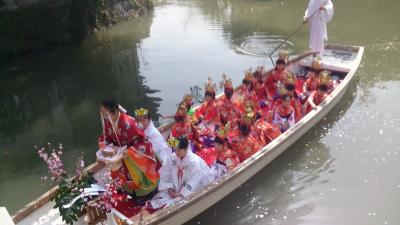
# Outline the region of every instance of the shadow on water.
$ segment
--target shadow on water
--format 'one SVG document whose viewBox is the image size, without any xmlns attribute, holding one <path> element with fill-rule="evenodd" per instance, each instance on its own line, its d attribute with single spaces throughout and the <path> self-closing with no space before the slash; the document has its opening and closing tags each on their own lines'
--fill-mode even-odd
<svg viewBox="0 0 400 225">
<path fill-rule="evenodd" d="M 91 36 L 78 46 L 59 48 L 47 53 L 36 54 L 11 64 L 0 66 L 0 82 L 3 86 L 0 90 L 0 179 L 1 183 L 0 198 L 6 202 L 8 210 L 13 212 L 25 202 L 32 200 L 32 195 L 37 195 L 44 192 L 48 187 L 40 182 L 40 177 L 46 173 L 45 165 L 39 159 L 33 146 L 49 142 L 56 143 L 62 142 L 65 147 L 64 158 L 67 166 L 75 166 L 74 159 L 83 152 L 87 162 L 93 162 L 95 156 L 94 152 L 97 148 L 96 137 L 101 131 L 98 112 L 98 104 L 105 97 L 113 97 L 130 112 L 139 106 L 149 108 L 152 113 L 154 120 L 158 120 L 157 112 L 161 99 L 151 96 L 158 91 L 147 87 L 145 78 L 139 74 L 138 43 L 149 34 L 152 17 L 147 16 L 109 29 Z M 32 188 L 31 195 L 23 194 L 27 188 L 21 186 L 24 182 L 29 183 Z M 9 198 L 20 194 L 20 201 L 13 201 Z M 10 197 L 7 193 L 13 193 Z"/>
<path fill-rule="evenodd" d="M 357 76 L 350 85 L 348 90 L 340 103 L 330 112 L 313 128 L 290 147 L 281 155 L 239 188 L 212 207 L 208 209 L 197 217 L 188 222 L 187 224 L 295 224 L 301 223 L 302 217 L 312 212 L 314 207 L 313 200 L 319 193 L 302 192 L 315 183 L 326 183 L 330 181 L 322 174 L 335 173 L 334 163 L 335 159 L 330 154 L 330 149 L 322 140 L 347 111 L 353 103 L 356 97 L 359 80 Z"/>
</svg>

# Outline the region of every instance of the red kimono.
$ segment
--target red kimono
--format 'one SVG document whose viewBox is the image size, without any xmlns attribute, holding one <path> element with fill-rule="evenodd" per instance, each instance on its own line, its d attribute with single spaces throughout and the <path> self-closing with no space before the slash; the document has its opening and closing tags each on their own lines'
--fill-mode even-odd
<svg viewBox="0 0 400 225">
<path fill-rule="evenodd" d="M 319 79 L 316 77 L 311 78 L 311 77 L 307 79 L 305 83 L 306 87 L 307 92 L 308 91 L 312 91 L 316 90 L 319 83 Z"/>
<path fill-rule="evenodd" d="M 184 136 L 188 137 L 189 140 L 192 140 L 193 136 L 193 134 L 190 122 L 188 121 L 185 121 L 181 122 L 175 122 L 172 127 L 171 130 L 171 136 L 175 138 L 179 138 L 180 136 Z"/>
<path fill-rule="evenodd" d="M 317 106 L 329 95 L 326 93 L 323 95 L 318 94 L 318 91 L 313 91 L 309 97 L 310 98 L 312 99 L 313 103 Z M 307 113 L 311 111 L 312 111 L 313 108 L 312 107 L 309 103 L 308 105 L 307 109 Z"/>
<path fill-rule="evenodd" d="M 217 157 L 217 153 L 214 147 L 209 147 L 205 148 L 201 148 L 201 149 L 196 151 L 195 154 L 196 154 L 202 158 L 206 163 L 209 167 L 210 166 L 216 162 Z"/>
<path fill-rule="evenodd" d="M 103 142 L 106 145 L 112 143 L 116 146 L 120 146 L 121 147 L 127 145 L 126 147 L 135 146 L 137 141 L 140 142 L 145 140 L 145 135 L 142 127 L 138 124 L 134 118 L 124 113 L 120 112 L 120 116 L 119 116 L 117 125 L 114 130 L 109 119 L 104 119 L 104 132 L 99 138 L 99 143 Z"/>
<path fill-rule="evenodd" d="M 246 104 L 250 103 L 253 105 L 253 109 L 254 111 L 258 111 L 259 107 L 259 102 L 258 97 L 254 90 L 252 91 L 246 89 L 240 88 L 237 92 L 236 91 L 232 97 L 232 100 L 237 107 L 241 114 L 245 112 L 246 106 Z"/>
<path fill-rule="evenodd" d="M 268 99 L 271 100 L 272 100 L 275 95 L 277 94 L 278 82 L 279 82 L 283 83 L 285 72 L 286 74 L 286 70 L 278 71 L 280 70 L 273 70 L 269 76 L 268 77 L 265 84 L 267 91 Z"/>
<path fill-rule="evenodd" d="M 152 148 L 152 144 L 146 139 L 142 127 L 130 116 L 121 112 L 114 128 L 110 120 L 105 119 L 104 124 L 104 131 L 99 140 L 99 146 L 105 145 L 112 143 L 116 146 L 127 146 L 128 148 L 126 154 L 127 155 L 123 160 L 123 165 L 117 170 L 112 172 L 112 177 L 117 178 L 118 177 L 121 183 L 127 191 L 133 192 L 138 196 L 144 196 L 155 190 L 157 187 L 159 176 L 158 170 L 161 166 L 160 160 L 156 158 Z M 135 176 L 140 178 L 133 179 Z"/>
<path fill-rule="evenodd" d="M 254 82 L 253 83 L 254 89 L 258 98 L 259 102 L 260 100 L 264 100 L 267 99 L 267 92 L 266 87 L 264 83 L 260 83 L 256 81 Z"/>
<path fill-rule="evenodd" d="M 197 119 L 201 119 L 200 118 L 204 121 L 208 123 L 220 124 L 220 117 L 217 105 L 217 101 L 213 100 L 209 102 L 205 102 L 196 110 L 195 115 Z"/>
<path fill-rule="evenodd" d="M 226 148 L 223 150 L 218 152 L 218 158 L 217 156 L 218 161 L 225 165 L 228 169 L 230 171 L 234 169 L 240 162 L 239 158 L 237 154 L 237 153 L 230 149 L 226 149 Z"/>
<path fill-rule="evenodd" d="M 232 141 L 232 150 L 236 152 L 241 163 L 258 151 L 263 147 L 263 143 L 262 143 L 256 138 L 252 135 L 250 134 L 246 136 L 245 137 L 240 135 Z"/>
<path fill-rule="evenodd" d="M 295 97 L 291 97 L 290 101 L 290 105 L 293 107 L 294 111 L 295 120 L 296 122 L 300 120 L 301 120 L 302 116 L 301 107 L 301 105 L 300 101 L 296 98 Z"/>
<path fill-rule="evenodd" d="M 220 98 L 217 101 L 218 110 L 220 115 L 221 121 L 225 124 L 230 121 L 235 121 L 239 119 L 240 114 L 235 105 L 235 104 L 224 95 Z"/>
<path fill-rule="evenodd" d="M 262 119 L 258 119 L 253 126 L 253 130 L 260 136 L 263 136 L 265 140 L 265 144 L 267 144 L 276 138 L 281 134 L 280 128 L 277 126 L 266 121 Z"/>
</svg>

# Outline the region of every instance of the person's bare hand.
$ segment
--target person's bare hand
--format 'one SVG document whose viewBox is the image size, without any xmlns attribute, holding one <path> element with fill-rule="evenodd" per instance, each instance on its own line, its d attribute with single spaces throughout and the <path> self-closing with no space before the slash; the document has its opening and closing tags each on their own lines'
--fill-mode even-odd
<svg viewBox="0 0 400 225">
<path fill-rule="evenodd" d="M 174 189 L 170 188 L 169 190 L 168 188 L 168 195 L 172 198 L 180 197 L 182 195 Z"/>
<path fill-rule="evenodd" d="M 303 18 L 303 24 L 307 23 L 308 22 L 308 18 Z"/>
</svg>

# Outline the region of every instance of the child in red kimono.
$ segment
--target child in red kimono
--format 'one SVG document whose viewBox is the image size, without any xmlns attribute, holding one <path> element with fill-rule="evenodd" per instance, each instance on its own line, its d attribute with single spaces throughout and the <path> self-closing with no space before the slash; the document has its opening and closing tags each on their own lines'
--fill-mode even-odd
<svg viewBox="0 0 400 225">
<path fill-rule="evenodd" d="M 205 123 L 208 125 L 220 125 L 221 121 L 220 120 L 220 116 L 216 101 L 215 99 L 216 93 L 215 91 L 216 87 L 213 83 L 211 78 L 208 78 L 208 80 L 205 86 L 206 92 L 205 90 L 204 103 L 195 111 L 195 116 L 197 123 Z"/>
<path fill-rule="evenodd" d="M 283 81 L 284 77 L 285 73 L 286 75 L 285 65 L 285 61 L 281 59 L 278 59 L 276 62 L 276 66 L 275 68 L 268 77 L 265 84 L 267 91 L 267 95 L 269 100 L 273 100 L 273 98 L 277 96 L 278 92 L 278 90 Z"/>
<path fill-rule="evenodd" d="M 232 96 L 234 92 L 231 79 L 228 79 L 226 75 L 224 73 L 223 75 L 223 80 L 220 84 L 220 86 L 224 88 L 224 95 L 217 100 L 217 105 L 220 116 L 220 117 L 222 124 L 226 125 L 229 121 L 237 121 L 240 116 L 240 112 L 238 111 L 237 106 L 233 103 L 232 98 Z"/>
<path fill-rule="evenodd" d="M 244 161 L 258 151 L 263 147 L 263 143 L 257 138 L 250 134 L 251 130 L 251 127 L 243 123 L 239 123 L 239 134 L 232 142 L 232 150 L 236 152 L 238 155 L 240 162 Z"/>
<path fill-rule="evenodd" d="M 275 110 L 274 116 L 273 123 L 280 127 L 282 133 L 289 129 L 291 127 L 295 124 L 295 115 L 294 117 L 295 111 L 294 109 L 290 104 L 291 97 L 289 95 L 285 94 L 281 96 L 281 101 L 277 108 Z"/>
<path fill-rule="evenodd" d="M 170 136 L 176 138 L 182 137 L 182 136 L 186 137 L 190 140 L 192 140 L 193 136 L 192 128 L 190 118 L 188 114 L 185 112 L 187 111 L 185 107 L 181 104 L 178 109 L 175 115 L 175 122 L 172 127 Z"/>
<path fill-rule="evenodd" d="M 243 115 L 246 108 L 246 103 L 251 103 L 258 110 L 259 106 L 259 102 L 258 97 L 254 89 L 254 87 L 252 83 L 252 72 L 250 71 L 246 71 L 245 77 L 242 81 L 242 85 L 240 87 L 233 95 L 232 100 L 236 106 L 237 106 L 240 111 L 241 115 L 242 113 Z"/>
<path fill-rule="evenodd" d="M 217 163 L 224 165 L 227 169 L 228 171 L 232 171 L 240 162 L 239 158 L 236 152 L 235 152 L 228 148 L 227 144 L 227 140 L 223 137 L 217 136 L 214 141 L 215 141 L 215 148 L 217 151 Z"/>
<path fill-rule="evenodd" d="M 328 89 L 327 85 L 325 84 L 323 84 L 319 86 L 317 90 L 312 92 L 310 96 L 308 98 L 304 106 L 307 110 L 307 113 L 316 108 L 328 95 L 327 93 Z"/>
<path fill-rule="evenodd" d="M 264 136 L 265 144 L 265 145 L 269 143 L 276 138 L 281 134 L 280 128 L 279 127 L 275 125 L 270 123 L 262 118 L 260 118 L 254 123 L 253 128 L 253 129 L 257 134 L 259 136 Z"/>
</svg>

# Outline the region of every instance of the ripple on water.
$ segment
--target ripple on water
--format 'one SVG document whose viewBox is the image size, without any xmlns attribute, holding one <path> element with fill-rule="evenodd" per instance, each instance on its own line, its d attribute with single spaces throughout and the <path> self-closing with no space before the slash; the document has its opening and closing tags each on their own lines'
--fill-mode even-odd
<svg viewBox="0 0 400 225">
<path fill-rule="evenodd" d="M 278 35 L 272 35 L 267 33 L 261 32 L 254 32 L 253 34 L 244 38 L 239 45 L 235 46 L 235 50 L 239 53 L 248 55 L 259 56 L 267 56 L 277 47 L 284 41 L 283 37 Z M 294 42 L 286 41 L 281 47 L 281 49 L 286 49 L 290 53 L 294 51 Z M 273 54 L 273 58 L 277 57 L 278 51 Z"/>
</svg>

